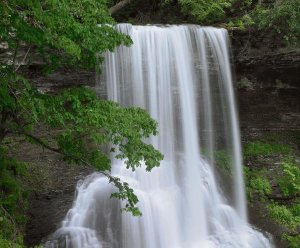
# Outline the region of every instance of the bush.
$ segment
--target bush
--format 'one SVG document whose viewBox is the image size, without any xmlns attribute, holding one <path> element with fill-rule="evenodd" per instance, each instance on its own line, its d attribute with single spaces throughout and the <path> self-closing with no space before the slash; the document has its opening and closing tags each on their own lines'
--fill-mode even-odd
<svg viewBox="0 0 300 248">
<path fill-rule="evenodd" d="M 268 206 L 270 217 L 280 224 L 292 230 L 294 232 L 299 225 L 300 223 L 300 216 L 296 215 L 294 215 L 292 211 L 286 206 L 282 205 L 278 205 L 277 203 L 273 203 Z"/>
<path fill-rule="evenodd" d="M 197 22 L 207 24 L 212 23 L 223 20 L 225 17 L 225 9 L 229 8 L 232 4 L 233 1 L 229 0 L 197 0 L 199 1 L 191 0 L 179 0 L 180 5 L 184 14 L 193 16 Z"/>
<path fill-rule="evenodd" d="M 23 239 L 22 241 L 21 231 L 22 227 L 25 223 L 26 219 L 24 211 L 26 204 L 26 197 L 25 199 L 26 192 L 21 186 L 20 177 L 24 176 L 26 172 L 26 165 L 14 159 L 12 159 L 6 155 L 6 150 L 0 147 L 0 247 L 22 247 Z"/>
<path fill-rule="evenodd" d="M 0 247 L 3 248 L 25 248 L 25 246 L 19 244 L 12 241 L 6 239 L 1 236 L 0 237 Z"/>
<path fill-rule="evenodd" d="M 298 234 L 294 235 L 284 234 L 282 237 L 282 239 L 288 241 L 289 245 L 289 248 L 299 248 L 300 240 L 300 235 Z"/>
<path fill-rule="evenodd" d="M 270 185 L 270 183 L 268 179 L 265 175 L 266 174 L 265 170 L 261 170 L 257 171 L 251 170 L 245 166 L 244 171 L 245 178 L 246 184 L 246 191 L 247 195 L 250 200 L 253 200 L 254 195 L 258 196 L 260 198 L 259 199 L 263 200 L 267 197 L 266 196 L 272 193 L 272 189 Z"/>
<path fill-rule="evenodd" d="M 272 31 L 290 43 L 295 44 L 299 44 L 300 32 L 300 0 L 280 0 L 282 1 L 277 1 L 273 8 L 268 8 L 258 5 L 252 13 L 251 15 L 253 19 L 255 25 L 258 29 L 263 30 Z"/>
<path fill-rule="evenodd" d="M 286 160 L 282 162 L 283 173 L 278 182 L 280 188 L 284 196 L 297 196 L 300 192 L 300 171 L 299 167 L 292 158 L 284 159 Z"/>
</svg>

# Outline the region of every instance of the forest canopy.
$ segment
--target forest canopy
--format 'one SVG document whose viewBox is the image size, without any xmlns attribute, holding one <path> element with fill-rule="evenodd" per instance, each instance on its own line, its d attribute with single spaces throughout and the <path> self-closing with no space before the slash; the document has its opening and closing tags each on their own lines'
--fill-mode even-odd
<svg viewBox="0 0 300 248">
<path fill-rule="evenodd" d="M 300 34 L 300 0 L 151 0 L 147 1 L 137 0 L 123 0 L 123 9 L 113 14 L 119 20 L 133 22 L 145 23 L 158 20 L 165 23 L 191 23 L 195 24 L 221 26 L 230 29 L 251 30 L 255 30 L 261 33 L 270 33 L 279 37 L 288 44 L 292 45 L 299 44 Z M 117 4 L 117 0 L 110 3 L 112 5 Z"/>
</svg>

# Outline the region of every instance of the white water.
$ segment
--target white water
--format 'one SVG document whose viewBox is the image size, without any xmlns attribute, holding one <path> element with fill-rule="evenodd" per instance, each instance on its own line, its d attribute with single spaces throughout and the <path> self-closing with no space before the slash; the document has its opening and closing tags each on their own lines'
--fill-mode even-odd
<svg viewBox="0 0 300 248">
<path fill-rule="evenodd" d="M 270 242 L 259 232 L 250 227 L 247 221 L 247 215 L 241 164 L 241 152 L 239 128 L 235 104 L 230 65 L 227 33 L 225 29 L 205 28 L 194 26 L 132 26 L 124 23 L 118 26 L 120 31 L 131 35 L 134 44 L 131 48 L 121 47 L 114 53 L 106 53 L 102 82 L 107 86 L 108 97 L 126 106 L 132 105 L 146 108 L 150 114 L 159 124 L 159 136 L 151 138 L 150 142 L 166 156 L 159 167 L 148 173 L 142 168 L 133 172 L 126 170 L 123 161 L 113 160 L 112 174 L 128 182 L 135 191 L 140 201 L 138 205 L 143 217 L 133 217 L 127 213 L 119 213 L 122 203 L 110 199 L 110 194 L 114 190 L 104 177 L 94 173 L 78 184 L 77 195 L 72 208 L 68 213 L 60 228 L 52 235 L 51 240 L 46 243 L 45 247 L 100 248 L 176 248 L 249 247 L 256 248 L 271 247 Z M 213 151 L 222 149 L 231 158 L 231 176 L 225 177 L 216 164 L 218 159 Z"/>
</svg>

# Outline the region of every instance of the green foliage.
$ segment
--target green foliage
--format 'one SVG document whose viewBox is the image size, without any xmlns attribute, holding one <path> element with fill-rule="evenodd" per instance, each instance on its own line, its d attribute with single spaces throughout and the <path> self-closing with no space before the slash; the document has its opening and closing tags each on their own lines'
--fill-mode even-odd
<svg viewBox="0 0 300 248">
<path fill-rule="evenodd" d="M 125 160 L 127 167 L 133 170 L 143 162 L 146 166 L 146 170 L 150 172 L 152 168 L 159 166 L 162 155 L 149 144 L 144 143 L 143 139 L 148 137 L 157 133 L 157 124 L 144 109 L 130 107 L 124 109 L 114 102 L 97 99 L 96 94 L 92 91 L 86 88 L 82 87 L 65 90 L 57 95 L 50 95 L 41 93 L 37 90 L 31 87 L 27 81 L 19 76 L 15 75 L 9 74 L 9 78 L 4 78 L 4 82 L 10 82 L 17 94 L 12 95 L 8 93 L 6 96 L 10 105 L 2 105 L 2 112 L 10 111 L 6 121 L 6 129 L 10 132 L 25 136 L 31 142 L 60 153 L 66 161 L 80 164 L 83 163 L 94 167 L 98 170 L 108 175 L 111 168 L 110 160 L 108 159 L 105 147 L 108 144 L 112 144 L 116 158 Z M 120 198 L 123 199 L 126 194 L 131 207 L 126 209 L 136 212 L 131 203 L 136 203 L 133 192 L 131 192 L 125 183 L 122 187 L 113 180 L 112 181 L 120 191 Z M 61 130 L 45 139 L 42 139 L 33 135 L 36 125 L 42 125 L 49 128 L 49 130 Z M 113 196 L 117 196 L 116 192 Z M 9 89 L 7 86 L 7 93 Z"/>
<path fill-rule="evenodd" d="M 246 167 L 244 167 L 244 173 L 246 184 L 246 190 L 249 200 L 253 200 L 254 196 L 256 196 L 261 200 L 265 200 L 267 195 L 271 194 L 273 192 L 272 191 L 269 180 L 268 179 L 265 175 L 267 171 L 261 170 L 252 170 Z"/>
<path fill-rule="evenodd" d="M 279 186 L 284 196 L 296 196 L 300 194 L 300 170 L 299 165 L 295 162 L 293 158 L 289 158 L 284 160 L 282 164 L 283 171 L 282 169 L 282 174 L 278 181 Z"/>
<path fill-rule="evenodd" d="M 192 15 L 198 23 L 203 23 L 208 24 L 223 20 L 225 17 L 225 9 L 229 8 L 232 4 L 233 0 L 208 0 L 210 1 L 204 0 L 179 0 L 182 10 L 183 13 L 187 15 Z"/>
<path fill-rule="evenodd" d="M 268 134 L 257 138 L 256 140 L 246 145 L 245 150 L 246 154 L 245 158 L 247 163 L 252 164 L 253 162 L 257 163 L 251 168 L 245 167 L 246 188 L 249 200 L 254 201 L 256 200 L 264 203 L 270 218 L 283 227 L 284 232 L 281 233 L 281 238 L 287 241 L 290 247 L 299 247 L 300 210 L 299 190 L 300 176 L 299 166 L 296 161 L 295 156 L 297 153 L 298 132 L 284 132 L 282 133 Z M 269 170 L 264 166 L 269 166 L 273 164 Z"/>
<path fill-rule="evenodd" d="M 116 187 L 118 188 L 118 192 L 112 193 L 111 196 L 124 201 L 125 200 L 126 200 L 125 207 L 122 208 L 121 211 L 131 212 L 133 215 L 134 216 L 142 216 L 142 214 L 138 208 L 136 206 L 137 202 L 138 204 L 138 199 L 133 190 L 129 186 L 127 182 L 122 183 L 119 178 L 115 177 L 110 177 L 110 182 L 113 182 Z"/>
<path fill-rule="evenodd" d="M 290 147 L 284 144 L 276 143 L 268 143 L 260 141 L 254 141 L 252 142 L 247 144 L 244 149 L 244 155 L 246 158 L 263 156 L 280 155 L 286 155 L 290 153 L 292 151 Z"/>
<path fill-rule="evenodd" d="M 273 203 L 268 206 L 270 217 L 274 219 L 277 222 L 294 231 L 295 231 L 300 224 L 300 216 L 298 215 L 294 215 L 292 211 L 286 206 Z"/>
<path fill-rule="evenodd" d="M 290 0 L 286 1 L 277 1 L 273 8 L 267 8 L 260 5 L 259 4 L 251 14 L 255 25 L 258 29 L 263 30 L 269 30 L 274 32 L 282 37 L 290 43 L 299 43 L 300 35 L 300 0 Z"/>
<path fill-rule="evenodd" d="M 250 14 L 246 14 L 241 17 L 236 19 L 233 19 L 227 22 L 225 26 L 230 30 L 230 29 L 234 29 L 245 30 L 250 27 L 254 25 L 255 23 L 253 19 Z"/>
<path fill-rule="evenodd" d="M 25 164 L 7 156 L 5 151 L 0 145 L 0 247 L 21 247 L 22 243 L 21 230 L 20 232 L 19 226 L 25 224 L 24 210 L 26 200 L 26 192 L 22 189 L 19 177 L 24 176 L 26 172 L 26 168 Z M 21 205 L 23 209 L 19 209 Z"/>
<path fill-rule="evenodd" d="M 144 143 L 142 139 L 156 133 L 157 123 L 151 119 L 147 112 L 139 108 L 122 108 L 116 103 L 110 101 L 98 100 L 94 92 L 83 87 L 63 91 L 59 96 L 46 97 L 42 94 L 35 92 L 36 96 L 40 102 L 38 108 L 34 108 L 37 117 L 36 121 L 40 123 L 44 121 L 53 128 L 64 127 L 65 131 L 61 132 L 54 138 L 60 150 L 65 154 L 65 158 L 74 162 L 79 162 L 82 158 L 102 171 L 110 170 L 110 162 L 106 157 L 105 153 L 100 152 L 100 146 L 111 143 L 118 148 L 116 157 L 120 159 L 126 159 L 127 168 L 134 170 L 136 166 L 140 166 L 141 161 L 145 161 L 146 168 L 149 172 L 153 167 L 159 166 L 159 162 L 162 158 L 161 154 L 157 151 L 151 145 Z M 97 148 L 90 148 L 91 143 Z M 47 116 L 46 120 L 43 116 Z"/>
<path fill-rule="evenodd" d="M 108 50 L 112 50 L 117 46 L 121 44 L 130 44 L 130 38 L 117 32 L 114 28 L 114 20 L 110 17 L 106 4 L 106 0 L 75 0 L 71 1 L 63 0 L 59 1 L 55 0 L 34 0 L 30 1 L 24 0 L 1 1 L 0 8 L 1 15 L 0 24 L 0 40 L 7 43 L 9 48 L 13 50 L 17 49 L 21 42 L 34 46 L 43 54 L 48 64 L 55 65 L 63 60 L 67 59 L 68 63 L 76 64 L 80 63 L 86 67 L 90 67 L 95 65 L 96 59 L 95 54 Z"/>
<path fill-rule="evenodd" d="M 111 164 L 108 155 L 108 146 L 112 146 L 111 151 L 115 150 L 114 154 L 117 158 L 125 160 L 128 169 L 134 170 L 143 163 L 148 171 L 159 165 L 162 155 L 150 145 L 144 142 L 146 138 L 157 133 L 157 124 L 144 110 L 137 108 L 123 108 L 116 103 L 102 100 L 98 100 L 94 92 L 84 87 L 65 90 L 54 95 L 40 92 L 19 72 L 20 62 L 30 60 L 32 55 L 38 52 L 43 58 L 45 63 L 44 73 L 51 72 L 62 64 L 72 66 L 94 68 L 96 64 L 102 60 L 101 54 L 108 50 L 112 51 L 118 45 L 131 45 L 131 39 L 127 36 L 120 33 L 115 29 L 113 20 L 110 16 L 105 0 L 76 0 L 72 1 L 62 0 L 29 0 L 13 0 L 0 2 L 0 37 L 1 45 L 7 46 L 6 57 L 0 61 L 0 165 L 0 247 L 22 247 L 22 231 L 18 227 L 24 225 L 24 212 L 20 212 L 24 193 L 19 183 L 18 178 L 25 166 L 8 157 L 3 144 L 8 135 L 16 137 L 24 137 L 28 141 L 61 154 L 65 160 L 71 163 L 83 164 L 94 167 L 108 178 L 116 188 L 116 192 L 111 195 L 126 202 L 123 211 L 128 211 L 135 215 L 141 214 L 136 206 L 138 199 L 128 184 L 110 175 Z M 49 131 L 49 136 L 39 138 L 37 129 L 41 126 Z M 20 55 L 25 46 L 28 51 L 20 61 Z"/>
<path fill-rule="evenodd" d="M 26 246 L 23 246 L 23 245 L 12 241 L 4 238 L 0 236 L 0 247 L 3 248 L 23 248 Z"/>
<path fill-rule="evenodd" d="M 178 5 L 180 5 L 181 11 L 187 18 L 188 20 L 201 25 L 211 25 L 211 24 L 224 26 L 230 29 L 238 29 L 242 30 L 247 29 L 255 29 L 260 31 L 277 35 L 290 44 L 299 44 L 300 36 L 300 0 L 284 0 L 274 1 L 268 4 L 269 1 L 237 0 L 178 0 Z M 162 7 L 171 6 L 175 2 L 170 0 L 161 0 L 162 4 Z"/>
<path fill-rule="evenodd" d="M 251 22 L 248 12 L 252 9 L 253 4 L 254 4 L 252 0 L 248 0 L 244 1 L 240 0 L 178 0 L 182 13 L 187 16 L 192 18 L 193 21 L 199 24 L 207 25 L 210 24 L 214 24 L 223 22 L 229 27 L 236 27 L 236 25 L 240 26 L 245 27 L 245 23 Z M 172 0 L 162 0 L 163 6 L 172 4 Z"/>
<path fill-rule="evenodd" d="M 298 201 L 297 199 L 291 207 L 291 210 L 294 215 L 299 216 L 300 216 L 300 200 L 298 197 Z"/>
<path fill-rule="evenodd" d="M 300 0 L 281 0 L 279 1 L 274 1 L 274 4 L 269 5 L 263 4 L 258 3 L 254 4 L 254 1 L 247 1 L 248 3 L 241 8 L 243 12 L 239 12 L 243 15 L 238 15 L 239 8 L 235 9 L 234 10 L 234 6 L 241 6 L 242 1 L 235 1 L 235 3 L 230 10 L 229 20 L 225 25 L 229 28 L 236 28 L 241 29 L 250 28 L 254 28 L 260 31 L 265 32 L 272 33 L 280 37 L 284 40 L 289 44 L 295 45 L 299 44 L 300 36 Z M 234 18 L 230 18 L 233 13 Z"/>
<path fill-rule="evenodd" d="M 26 165 L 14 159 L 10 158 L 6 156 L 6 151 L 0 146 L 0 205 L 6 209 L 11 212 L 15 211 L 18 202 L 22 197 L 22 190 L 17 179 L 18 176 L 24 175 L 26 169 Z"/>
<path fill-rule="evenodd" d="M 134 170 L 143 163 L 148 171 L 159 165 L 162 155 L 144 140 L 157 132 L 157 123 L 143 110 L 139 108 L 123 108 L 116 103 L 110 101 L 98 100 L 94 92 L 84 87 L 65 90 L 55 95 L 40 92 L 29 83 L 19 72 L 19 61 L 18 56 L 22 47 L 26 46 L 30 48 L 22 60 L 30 59 L 32 49 L 43 55 L 45 65 L 44 72 L 55 70 L 60 64 L 93 68 L 97 61 L 102 61 L 101 54 L 105 51 L 112 50 L 119 45 L 131 45 L 131 39 L 127 36 L 118 32 L 114 26 L 114 22 L 108 11 L 106 0 L 76 0 L 72 1 L 58 0 L 13 0 L 1 2 L 0 7 L 1 14 L 0 21 L 0 42 L 8 47 L 6 52 L 7 56 L 0 64 L 0 147 L 8 134 L 17 137 L 25 137 L 28 141 L 61 154 L 65 160 L 71 163 L 83 164 L 92 166 L 109 178 L 111 183 L 115 185 L 117 190 L 112 196 L 126 201 L 124 210 L 132 212 L 135 216 L 139 214 L 136 204 L 138 200 L 133 191 L 126 182 L 122 182 L 110 175 L 111 164 L 108 155 L 108 146 L 110 146 L 116 158 L 124 160 L 128 169 Z M 16 175 L 9 175 L 11 170 L 6 168 L 2 170 L 1 193 L 2 205 L 12 210 L 22 194 L 15 181 Z M 50 135 L 44 138 L 36 136 L 39 125 L 49 130 Z"/>
<path fill-rule="evenodd" d="M 21 235 L 21 231 L 18 226 L 21 224 L 15 221 L 15 217 L 13 214 L 9 214 L 1 205 L 0 212 L 0 243 L 1 245 L 1 241 L 9 247 L 8 245 L 10 242 L 15 245 L 20 245 L 20 247 L 23 243 L 23 239 Z M 0 247 L 5 247 L 4 245 Z"/>
<path fill-rule="evenodd" d="M 290 235 L 286 233 L 284 234 L 283 234 L 282 238 L 287 241 L 288 241 L 289 245 L 289 248 L 299 248 L 300 240 L 300 234 L 292 235 Z"/>
</svg>

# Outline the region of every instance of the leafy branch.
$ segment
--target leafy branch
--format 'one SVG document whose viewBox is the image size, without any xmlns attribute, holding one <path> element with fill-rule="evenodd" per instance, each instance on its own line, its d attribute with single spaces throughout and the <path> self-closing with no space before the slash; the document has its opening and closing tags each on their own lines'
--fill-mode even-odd
<svg viewBox="0 0 300 248">
<path fill-rule="evenodd" d="M 99 171 L 99 173 L 103 175 L 109 179 L 109 183 L 112 183 L 118 190 L 118 191 L 111 194 L 111 198 L 112 197 L 125 201 L 125 207 L 121 209 L 123 211 L 130 212 L 135 216 L 141 216 L 142 214 L 136 205 L 138 203 L 138 199 L 134 192 L 132 188 L 130 188 L 129 184 L 125 182 L 121 182 L 120 178 L 113 176 L 109 173 L 104 171 Z M 90 164 L 90 163 L 79 157 L 74 157 L 74 155 L 72 155 L 68 154 L 57 148 L 52 147 L 43 141 L 39 138 L 31 134 L 24 131 L 19 133 L 31 139 L 36 143 L 49 150 L 55 152 L 68 158 L 74 160 L 80 161 L 82 164 L 87 166 L 91 168 L 94 166 Z"/>
<path fill-rule="evenodd" d="M 2 121 L 5 122 L 2 126 L 5 131 L 12 134 L 25 137 L 31 142 L 41 146 L 51 151 L 61 154 L 65 160 L 72 163 L 83 164 L 87 166 L 96 168 L 100 173 L 108 178 L 110 182 L 114 184 L 119 191 L 111 195 L 126 202 L 123 210 L 128 211 L 135 215 L 141 215 L 136 206 L 138 200 L 133 191 L 126 182 L 122 182 L 117 178 L 109 174 L 111 167 L 110 161 L 105 151 L 101 151 L 101 147 L 110 144 L 118 149 L 115 153 L 116 158 L 125 160 L 128 169 L 135 170 L 136 167 L 140 166 L 142 160 L 146 165 L 146 170 L 150 171 L 155 167 L 159 166 L 159 161 L 164 157 L 151 145 L 144 143 L 143 139 L 148 137 L 152 134 L 156 134 L 157 124 L 144 110 L 137 108 L 123 108 L 116 103 L 97 99 L 96 95 L 94 92 L 83 87 L 65 90 L 57 95 L 49 95 L 42 93 L 31 87 L 24 78 L 17 76 L 11 76 L 5 92 L 10 104 L 0 112 Z M 42 125 L 53 132 L 48 138 L 46 142 L 34 134 L 37 125 Z"/>
</svg>

